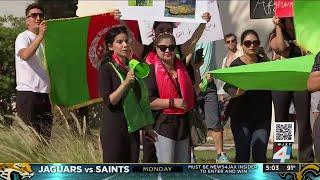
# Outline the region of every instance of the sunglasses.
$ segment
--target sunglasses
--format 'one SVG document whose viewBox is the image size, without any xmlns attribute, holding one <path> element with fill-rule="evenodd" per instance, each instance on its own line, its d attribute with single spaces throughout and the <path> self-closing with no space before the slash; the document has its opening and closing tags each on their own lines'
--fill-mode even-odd
<svg viewBox="0 0 320 180">
<path fill-rule="evenodd" d="M 31 13 L 31 14 L 27 16 L 27 18 L 32 17 L 34 19 L 36 19 L 39 15 L 40 19 L 43 19 L 44 17 L 44 13 Z"/>
<path fill-rule="evenodd" d="M 234 43 L 237 41 L 235 40 L 230 40 L 226 41 L 227 44 Z"/>
<path fill-rule="evenodd" d="M 168 48 L 170 52 L 171 52 L 175 51 L 176 45 L 172 45 L 168 46 L 164 45 L 158 45 L 157 47 L 159 48 L 161 52 L 165 52 Z"/>
<path fill-rule="evenodd" d="M 250 46 L 251 48 L 252 43 L 254 47 L 259 47 L 260 45 L 260 41 L 259 40 L 249 41 L 251 40 L 247 40 L 242 43 L 245 47 L 249 48 Z"/>
</svg>

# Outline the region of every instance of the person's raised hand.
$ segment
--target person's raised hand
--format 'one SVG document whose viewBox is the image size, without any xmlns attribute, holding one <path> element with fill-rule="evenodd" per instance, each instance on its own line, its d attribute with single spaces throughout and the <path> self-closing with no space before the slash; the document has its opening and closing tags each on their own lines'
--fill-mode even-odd
<svg viewBox="0 0 320 180">
<path fill-rule="evenodd" d="M 43 38 L 44 37 L 47 30 L 47 26 L 45 21 L 42 21 L 39 26 L 39 36 Z"/>
<path fill-rule="evenodd" d="M 121 16 L 121 11 L 119 9 L 115 9 L 111 11 L 110 14 L 113 15 L 115 20 L 120 20 L 120 19 L 122 15 Z"/>
<path fill-rule="evenodd" d="M 203 18 L 201 19 L 203 19 L 207 22 L 209 22 L 211 18 L 211 16 L 209 12 L 205 12 L 207 13 L 203 13 L 201 17 Z"/>
<path fill-rule="evenodd" d="M 275 15 L 272 19 L 273 23 L 276 25 L 280 25 L 281 23 L 280 22 L 280 18 L 276 16 Z"/>
</svg>

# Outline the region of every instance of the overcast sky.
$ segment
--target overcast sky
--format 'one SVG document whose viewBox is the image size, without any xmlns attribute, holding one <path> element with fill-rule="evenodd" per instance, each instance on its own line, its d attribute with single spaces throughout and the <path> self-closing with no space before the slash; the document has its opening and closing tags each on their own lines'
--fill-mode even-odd
<svg viewBox="0 0 320 180">
<path fill-rule="evenodd" d="M 10 15 L 11 14 L 15 16 L 24 16 L 24 12 L 26 7 L 30 4 L 34 2 L 34 0 L 10 0 L 4 1 L 6 0 L 0 0 L 0 16 L 6 15 Z"/>
</svg>

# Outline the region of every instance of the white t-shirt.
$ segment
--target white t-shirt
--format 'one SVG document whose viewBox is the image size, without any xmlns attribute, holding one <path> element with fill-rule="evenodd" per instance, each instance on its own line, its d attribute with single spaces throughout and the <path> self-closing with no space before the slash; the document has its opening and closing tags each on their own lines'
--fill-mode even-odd
<svg viewBox="0 0 320 180">
<path fill-rule="evenodd" d="M 44 52 L 44 47 L 42 43 L 41 43 L 33 56 L 26 61 L 21 59 L 18 55 L 19 50 L 27 47 L 36 39 L 37 35 L 27 30 L 18 35 L 15 42 L 15 56 L 16 76 L 16 80 L 17 84 L 16 89 L 19 91 L 30 91 L 40 93 L 49 93 L 49 79 L 46 69 L 45 71 Z"/>
<path fill-rule="evenodd" d="M 217 83 L 217 90 L 218 88 L 217 93 L 218 95 L 227 94 L 224 90 L 223 87 L 225 84 L 226 83 L 220 80 L 218 80 Z M 241 57 L 243 55 L 243 51 L 240 49 L 238 49 L 235 54 L 232 60 L 233 61 L 239 57 Z M 223 59 L 222 66 L 221 68 L 223 69 L 224 68 L 228 68 L 227 64 L 226 66 L 228 55 Z"/>
</svg>

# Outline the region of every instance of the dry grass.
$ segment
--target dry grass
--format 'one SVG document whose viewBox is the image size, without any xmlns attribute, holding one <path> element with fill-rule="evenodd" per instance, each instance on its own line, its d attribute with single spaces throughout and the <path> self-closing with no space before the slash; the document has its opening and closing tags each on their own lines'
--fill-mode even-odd
<svg viewBox="0 0 320 180">
<path fill-rule="evenodd" d="M 74 116 L 77 126 L 77 131 L 73 131 L 66 127 L 66 126 L 55 124 L 52 131 L 52 135 L 50 141 L 47 141 L 41 137 L 39 135 L 34 129 L 26 125 L 20 118 L 13 116 L 7 116 L 14 120 L 14 125 L 9 128 L 2 127 L 0 131 L 0 150 L 1 148 L 0 159 L 1 162 L 19 162 L 42 163 L 101 163 L 101 150 L 98 137 L 93 135 L 87 136 L 84 129 L 87 126 L 80 127 L 79 120 Z"/>
</svg>

